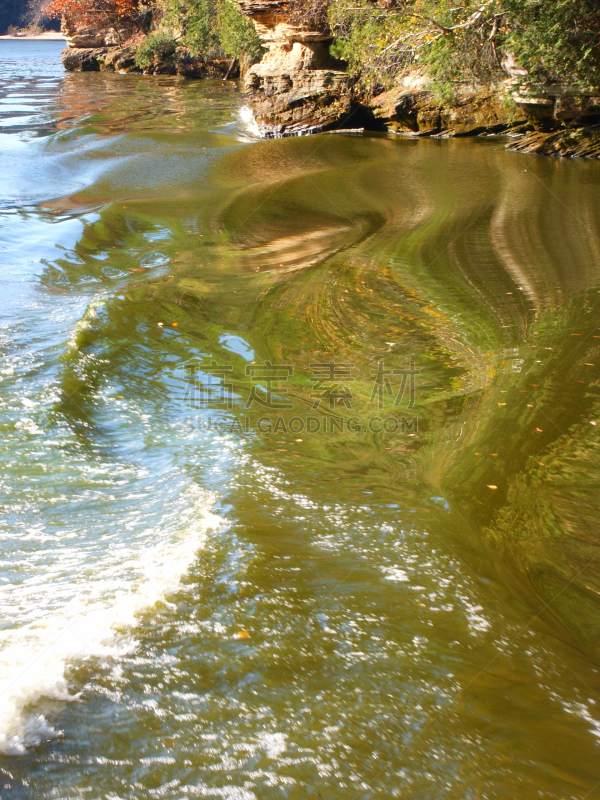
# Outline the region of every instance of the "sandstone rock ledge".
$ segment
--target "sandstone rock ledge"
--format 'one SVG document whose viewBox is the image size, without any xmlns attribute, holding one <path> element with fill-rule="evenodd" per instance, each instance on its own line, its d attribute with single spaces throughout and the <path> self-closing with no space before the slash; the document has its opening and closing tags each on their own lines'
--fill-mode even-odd
<svg viewBox="0 0 600 800">
<path fill-rule="evenodd" d="M 252 108 L 255 120 L 262 135 L 268 137 L 314 133 L 341 124 L 347 119 L 350 128 L 352 105 L 348 84 L 348 76 L 343 72 L 314 66 L 302 67 L 295 69 L 289 66 L 272 66 L 272 59 L 266 58 L 251 69 L 246 77 L 244 89 Z M 311 63 L 308 56 L 313 52 L 296 42 L 291 50 L 292 59 L 300 56 L 303 64 Z"/>
<path fill-rule="evenodd" d="M 508 146 L 509 150 L 540 155 L 550 155 L 568 157 L 591 157 L 600 158 L 600 124 L 551 132 L 536 131 L 525 135 Z"/>
<path fill-rule="evenodd" d="M 101 69 L 112 69 L 120 71 L 138 71 L 135 64 L 135 47 L 102 47 L 98 48 L 69 48 L 62 51 L 62 63 L 67 71 L 97 71 Z"/>
<path fill-rule="evenodd" d="M 510 80 L 496 85 L 475 87 L 466 85 L 457 87 L 453 101 L 441 105 L 428 89 L 426 79 L 416 73 L 406 77 L 402 84 L 374 98 L 372 103 L 375 116 L 384 122 L 388 130 L 407 135 L 440 138 L 508 133 L 516 139 L 506 146 L 510 151 L 568 157 L 600 157 L 600 89 L 583 94 L 575 87 L 555 85 L 535 86 L 526 91 L 515 92 Z"/>
<path fill-rule="evenodd" d="M 445 137 L 473 136 L 485 133 L 499 133 L 525 123 L 528 117 L 518 108 L 508 106 L 503 102 L 507 90 L 502 86 L 474 87 L 466 84 L 457 88 L 453 101 L 443 104 L 428 89 L 428 81 L 417 73 L 406 76 L 398 86 L 374 98 L 372 102 L 375 116 L 382 120 L 388 129 L 395 132 L 422 136 Z"/>
<path fill-rule="evenodd" d="M 87 25 L 76 23 L 66 15 L 62 19 L 61 30 L 67 41 L 67 47 L 61 54 L 63 66 L 69 71 L 97 71 L 101 69 L 107 69 L 123 71 L 136 71 L 135 60 L 136 46 L 132 41 L 137 31 L 131 26 L 125 26 L 117 30 L 113 28 L 103 29 Z"/>
<path fill-rule="evenodd" d="M 329 53 L 329 45 L 332 41 L 331 32 L 308 28 L 294 23 L 290 17 L 285 0 L 240 0 L 240 11 L 252 19 L 266 51 L 260 62 L 252 66 L 246 74 L 243 87 L 261 135 L 267 137 L 307 134 L 329 129 L 359 127 L 358 117 L 363 111 L 353 96 L 350 79 L 345 70 L 345 64 L 332 58 Z"/>
<path fill-rule="evenodd" d="M 62 22 L 62 30 L 67 40 L 68 47 L 61 54 L 63 66 L 69 71 L 88 71 L 111 70 L 122 72 L 143 72 L 136 64 L 135 57 L 138 45 L 144 40 L 145 36 L 131 26 L 120 29 L 102 29 L 75 24 L 65 17 Z M 154 63 L 143 71 L 147 74 L 158 75 L 179 75 L 190 78 L 223 78 L 227 75 L 232 78 L 239 78 L 239 68 L 231 69 L 231 59 L 208 59 L 192 56 L 185 47 L 179 47 L 171 58 L 155 59 Z"/>
</svg>

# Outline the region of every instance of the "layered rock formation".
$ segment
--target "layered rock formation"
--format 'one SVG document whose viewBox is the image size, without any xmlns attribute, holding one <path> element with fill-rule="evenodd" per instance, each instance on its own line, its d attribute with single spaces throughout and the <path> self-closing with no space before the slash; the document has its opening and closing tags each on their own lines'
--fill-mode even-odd
<svg viewBox="0 0 600 800">
<path fill-rule="evenodd" d="M 136 50 L 135 46 L 122 48 L 114 46 L 112 47 L 84 48 L 67 48 L 62 53 L 62 63 L 66 70 L 73 71 L 97 71 L 101 69 L 113 69 L 119 71 L 138 71 L 135 64 L 135 56 Z"/>
<path fill-rule="evenodd" d="M 68 15 L 63 15 L 61 22 L 61 31 L 65 37 L 69 49 L 101 49 L 107 47 L 120 47 L 138 31 L 133 25 L 123 25 L 117 29 L 112 27 L 106 28 L 101 28 L 76 22 Z"/>
<path fill-rule="evenodd" d="M 600 156 L 600 89 L 583 93 L 575 87 L 551 85 L 523 89 L 519 87 L 527 75 L 511 56 L 505 56 L 502 63 L 507 80 L 488 86 L 457 85 L 452 101 L 441 102 L 431 90 L 430 80 L 418 72 L 404 76 L 393 88 L 374 97 L 360 96 L 343 63 L 332 58 L 328 50 L 333 38 L 327 27 L 298 22 L 290 10 L 288 0 L 238 0 L 241 11 L 253 21 L 265 51 L 261 59 L 245 73 L 243 87 L 260 134 L 265 137 L 307 134 L 332 129 L 370 128 L 407 135 L 447 137 L 512 132 L 511 149 L 542 154 Z M 65 69 L 89 71 L 104 69 L 141 72 L 135 61 L 136 49 L 144 37 L 133 25 L 107 29 L 76 25 L 68 17 L 63 20 L 63 29 L 69 48 L 62 53 Z M 240 69 L 231 70 L 230 60 L 193 57 L 184 47 L 178 47 L 166 57 L 157 56 L 144 70 L 147 74 L 178 74 L 191 78 L 237 78 Z"/>
<path fill-rule="evenodd" d="M 61 30 L 67 41 L 67 48 L 62 53 L 62 61 L 65 68 L 70 71 L 96 71 L 100 69 L 113 69 L 123 71 L 129 71 L 135 69 L 135 56 L 136 48 L 134 38 L 137 31 L 133 25 L 123 25 L 119 29 L 111 28 L 101 28 L 75 22 L 66 14 L 62 19 Z"/>
<path fill-rule="evenodd" d="M 144 41 L 145 35 L 132 25 L 124 26 L 117 30 L 113 28 L 101 28 L 73 23 L 68 17 L 63 17 L 62 30 L 67 40 L 68 48 L 62 51 L 62 63 L 66 70 L 73 71 L 86 71 L 113 70 L 121 72 L 142 72 L 154 75 L 173 75 L 178 74 L 190 78 L 215 78 L 220 79 L 228 75 L 232 78 L 239 78 L 239 67 L 232 68 L 231 59 L 208 59 L 192 56 L 185 47 L 178 47 L 167 57 L 156 56 L 151 64 L 143 70 L 138 67 L 135 59 L 137 48 Z"/>
<path fill-rule="evenodd" d="M 482 133 L 497 133 L 526 122 L 526 115 L 505 103 L 506 88 L 501 86 L 472 87 L 468 85 L 458 87 L 451 102 L 441 103 L 429 89 L 428 82 L 422 75 L 414 74 L 406 77 L 394 88 L 372 99 L 375 116 L 384 121 L 388 129 L 395 132 L 423 136 L 470 136 Z"/>
<path fill-rule="evenodd" d="M 285 0 L 240 0 L 240 7 L 243 13 L 252 19 L 266 51 L 259 63 L 252 66 L 245 76 L 244 88 L 261 135 L 272 136 L 305 134 L 336 127 L 360 127 L 357 118 L 361 110 L 352 95 L 350 81 L 343 62 L 336 61 L 329 55 L 329 45 L 333 39 L 330 32 L 296 24 L 292 20 Z"/>
<path fill-rule="evenodd" d="M 545 155 L 600 157 L 600 88 L 584 93 L 575 86 L 549 85 L 536 88 L 528 93 L 522 92 L 514 96 L 515 103 L 535 122 L 535 129 L 509 145 L 509 149 L 517 151 Z"/>
<path fill-rule="evenodd" d="M 570 128 L 553 132 L 535 131 L 527 134 L 509 145 L 507 149 L 519 152 L 525 152 L 540 155 L 552 155 L 576 157 L 593 157 L 600 158 L 600 124 Z"/>
</svg>

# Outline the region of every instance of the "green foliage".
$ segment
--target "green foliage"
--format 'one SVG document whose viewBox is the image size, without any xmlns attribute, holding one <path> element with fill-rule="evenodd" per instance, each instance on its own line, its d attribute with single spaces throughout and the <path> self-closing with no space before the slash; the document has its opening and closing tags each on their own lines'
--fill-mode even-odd
<svg viewBox="0 0 600 800">
<path fill-rule="evenodd" d="M 507 78 L 501 63 L 511 53 L 519 65 L 529 70 L 528 81 L 550 80 L 587 86 L 600 86 L 600 3 L 596 0 L 474 0 L 401 0 L 383 6 L 375 5 L 371 0 L 330 0 L 329 23 L 337 39 L 332 53 L 347 60 L 352 72 L 359 75 L 364 86 L 373 89 L 390 85 L 400 74 L 420 66 L 438 83 L 442 92 L 456 82 L 488 82 Z"/>
<path fill-rule="evenodd" d="M 506 43 L 523 66 L 530 70 L 532 76 L 579 84 L 583 86 L 600 86 L 600 4 L 595 0 L 508 0 L 507 27 Z"/>
<path fill-rule="evenodd" d="M 216 8 L 213 0 L 188 0 L 182 21 L 184 30 L 182 41 L 188 48 L 192 55 L 208 54 L 217 50 L 219 45 L 215 30 L 216 20 Z"/>
<path fill-rule="evenodd" d="M 135 57 L 136 64 L 140 69 L 145 69 L 151 66 L 156 62 L 163 62 L 174 58 L 177 44 L 174 38 L 165 31 L 149 34 L 138 48 Z"/>
<path fill-rule="evenodd" d="M 163 4 L 164 12 L 162 20 L 162 28 L 172 40 L 186 47 L 193 56 L 217 57 L 227 55 L 238 58 L 241 63 L 250 64 L 259 59 L 263 51 L 253 23 L 241 14 L 237 2 L 230 0 L 164 0 Z"/>
<path fill-rule="evenodd" d="M 238 4 L 229 0 L 221 0 L 218 4 L 216 26 L 217 35 L 223 50 L 227 55 L 235 57 L 242 63 L 251 64 L 259 60 L 263 52 L 260 40 L 253 23 L 240 12 Z"/>
</svg>

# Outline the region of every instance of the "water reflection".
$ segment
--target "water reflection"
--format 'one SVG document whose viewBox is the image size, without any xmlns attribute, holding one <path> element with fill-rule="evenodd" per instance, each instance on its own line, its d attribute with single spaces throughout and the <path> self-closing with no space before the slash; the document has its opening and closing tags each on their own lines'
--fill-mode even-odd
<svg viewBox="0 0 600 800">
<path fill-rule="evenodd" d="M 598 166 L 507 157 L 498 146 L 464 142 L 418 145 L 370 137 L 326 137 L 264 142 L 222 157 L 209 177 L 210 191 L 202 192 L 206 171 L 191 159 L 189 139 L 186 177 L 171 171 L 164 192 L 179 195 L 172 202 L 135 196 L 126 208 L 110 204 L 89 224 L 72 257 L 46 271 L 46 281 L 117 280 L 125 299 L 110 301 L 101 336 L 116 342 L 137 324 L 151 331 L 157 317 L 179 320 L 176 344 L 157 331 L 161 345 L 183 362 L 197 343 L 203 356 L 232 364 L 238 414 L 243 412 L 251 381 L 246 373 L 246 359 L 224 347 L 222 335 L 241 335 L 257 361 L 290 364 L 296 377 L 287 385 L 293 409 L 282 411 L 281 444 L 292 440 L 288 420 L 312 409 L 311 363 L 353 363 L 352 402 L 318 409 L 318 414 L 360 419 L 364 430 L 372 413 L 373 375 L 379 362 L 400 366 L 413 358 L 418 367 L 418 437 L 404 431 L 305 437 L 290 456 L 270 443 L 263 456 L 341 492 L 375 492 L 411 503 L 438 493 L 511 563 L 541 610 L 559 617 L 594 649 L 598 619 L 594 570 L 596 459 L 598 300 L 599 270 L 595 183 Z M 110 171 L 84 197 L 113 196 L 118 189 Z M 407 409 L 388 407 L 386 413 L 406 417 Z M 193 183 L 198 187 L 195 193 L 180 195 Z M 166 133 L 151 142 L 160 148 Z"/>
<path fill-rule="evenodd" d="M 211 536 L 177 592 L 137 618 L 130 649 L 113 660 L 73 661 L 65 676 L 82 700 L 50 711 L 65 736 L 27 752 L 6 780 L 29 780 L 40 795 L 109 796 L 198 795 L 303 798 L 313 789 L 328 797 L 501 797 L 584 797 L 596 782 L 598 573 L 596 564 L 598 288 L 597 164 L 536 160 L 505 153 L 496 141 L 415 142 L 343 134 L 247 144 L 235 121 L 237 97 L 221 85 L 98 74 L 66 76 L 61 92 L 61 120 L 37 166 L 50 177 L 38 193 L 43 205 L 21 217 L 46 245 L 33 305 L 35 366 L 47 382 L 38 390 L 11 375 L 11 414 L 28 386 L 30 428 L 11 431 L 4 472 L 36 474 L 35 489 L 23 494 L 33 515 L 75 534 L 67 551 L 76 565 L 109 543 L 110 572 L 122 592 L 119 547 L 172 535 L 178 519 L 194 520 L 184 489 L 190 482 L 219 493 L 230 526 Z M 93 575 L 81 588 L 79 567 L 64 574 L 53 600 L 94 591 Z M 255 372 L 268 362 L 291 370 L 274 387 L 269 406 L 267 378 Z M 35 541 L 30 548 L 52 587 L 54 555 Z M 333 400 L 317 368 L 332 364 L 342 370 Z M 418 372 L 414 406 L 399 384 L 413 361 Z M 380 367 L 389 368 L 391 392 L 373 393 Z M 219 393 L 200 401 L 214 363 Z M 69 306 L 69 323 L 44 319 Z M 29 511 L 6 505 L 24 527 Z M 296 428 L 311 418 L 319 429 Z M 399 423 L 372 427 L 375 418 Z M 225 428 L 206 427 L 215 417 Z"/>
</svg>

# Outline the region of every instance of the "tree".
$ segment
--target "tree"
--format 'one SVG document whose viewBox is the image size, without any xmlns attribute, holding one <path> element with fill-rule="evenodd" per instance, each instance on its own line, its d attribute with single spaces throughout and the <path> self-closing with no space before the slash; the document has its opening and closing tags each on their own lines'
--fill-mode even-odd
<svg viewBox="0 0 600 800">
<path fill-rule="evenodd" d="M 230 0 L 220 0 L 217 7 L 216 30 L 221 47 L 226 54 L 248 65 L 258 61 L 263 53 L 263 49 L 255 27 L 251 20 L 241 14 L 239 4 Z"/>
<path fill-rule="evenodd" d="M 157 60 L 176 57 L 178 47 L 187 49 L 189 55 L 196 57 L 221 58 L 225 55 L 229 55 L 243 64 L 250 65 L 259 59 L 263 52 L 259 38 L 253 23 L 241 13 L 238 3 L 233 0 L 162 0 L 162 15 L 160 29 L 148 36 L 138 49 L 136 62 L 143 70 Z"/>
<path fill-rule="evenodd" d="M 118 33 L 119 29 L 125 26 L 133 24 L 141 30 L 145 28 L 144 21 L 149 9 L 138 0 L 50 0 L 41 9 L 43 14 L 49 17 L 65 17 L 74 22 L 97 26 L 103 28 L 112 28 Z"/>
<path fill-rule="evenodd" d="M 552 81 L 597 87 L 600 83 L 600 4 L 597 0 L 329 0 L 329 21 L 336 38 L 334 54 L 348 60 L 351 71 L 360 76 L 365 85 L 373 87 L 388 85 L 416 65 L 425 70 L 441 85 L 464 81 L 487 82 L 505 78 L 502 68 L 503 56 L 511 53 L 528 72 L 527 80 L 534 82 Z M 309 5 L 316 0 L 291 0 Z"/>
</svg>

